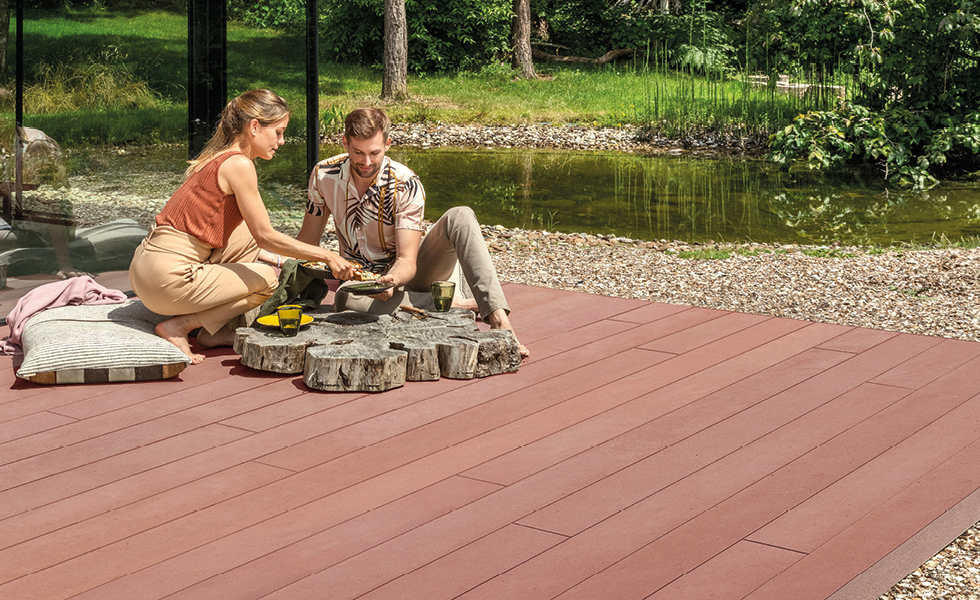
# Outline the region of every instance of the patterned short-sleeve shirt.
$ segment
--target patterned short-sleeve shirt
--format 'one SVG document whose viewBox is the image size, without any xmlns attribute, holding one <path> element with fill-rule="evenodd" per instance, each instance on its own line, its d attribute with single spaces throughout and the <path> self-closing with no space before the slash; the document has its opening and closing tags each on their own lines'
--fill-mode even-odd
<svg viewBox="0 0 980 600">
<path fill-rule="evenodd" d="M 386 157 L 374 181 L 363 196 L 359 198 L 350 171 L 350 162 L 346 153 L 322 161 L 316 165 L 309 181 L 307 212 L 315 217 L 328 213 L 333 215 L 341 253 L 345 259 L 361 262 L 374 272 L 384 272 L 395 259 L 395 229 L 407 229 L 421 231 L 425 200 L 424 190 L 418 176 L 409 168 Z"/>
</svg>

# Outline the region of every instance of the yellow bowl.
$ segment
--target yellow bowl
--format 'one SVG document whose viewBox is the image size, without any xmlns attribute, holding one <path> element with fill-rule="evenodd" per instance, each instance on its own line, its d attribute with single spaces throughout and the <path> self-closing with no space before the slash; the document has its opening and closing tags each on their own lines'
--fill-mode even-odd
<svg viewBox="0 0 980 600">
<path fill-rule="evenodd" d="M 267 326 L 279 328 L 279 319 L 277 314 L 272 314 L 257 318 L 257 323 Z M 312 316 L 305 314 L 301 318 L 301 326 L 311 323 L 314 320 Z"/>
</svg>

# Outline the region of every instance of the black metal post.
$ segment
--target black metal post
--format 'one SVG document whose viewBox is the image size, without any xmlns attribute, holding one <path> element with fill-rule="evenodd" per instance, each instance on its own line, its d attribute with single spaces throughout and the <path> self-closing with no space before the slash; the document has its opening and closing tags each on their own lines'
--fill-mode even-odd
<svg viewBox="0 0 980 600">
<path fill-rule="evenodd" d="M 188 120 L 189 156 L 193 158 L 200 152 L 213 133 L 227 100 L 226 0 L 188 0 Z"/>
<path fill-rule="evenodd" d="M 9 195 L 4 195 L 3 206 L 3 217 L 6 222 L 12 224 L 13 210 L 14 205 L 22 207 L 23 161 L 23 156 L 20 136 L 23 124 L 24 55 L 23 48 L 23 26 L 24 0 L 17 0 L 15 8 L 16 25 L 15 32 L 15 50 L 16 54 L 15 73 L 15 113 L 14 146 L 15 171 L 14 192 L 15 201 L 11 202 Z"/>
<path fill-rule="evenodd" d="M 307 0 L 306 29 L 306 75 L 307 141 L 307 175 L 310 175 L 319 159 L 319 105 L 318 98 L 319 94 L 318 73 L 318 0 Z"/>
</svg>

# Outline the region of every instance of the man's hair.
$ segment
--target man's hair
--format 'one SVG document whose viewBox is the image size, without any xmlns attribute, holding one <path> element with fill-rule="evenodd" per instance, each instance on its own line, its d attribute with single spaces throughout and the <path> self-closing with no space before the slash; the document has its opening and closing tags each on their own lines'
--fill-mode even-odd
<svg viewBox="0 0 980 600">
<path fill-rule="evenodd" d="M 371 139 L 380 132 L 383 134 L 383 140 L 387 141 L 390 136 L 391 122 L 384 110 L 377 108 L 358 108 L 349 113 L 345 120 L 344 135 L 346 139 Z"/>
</svg>

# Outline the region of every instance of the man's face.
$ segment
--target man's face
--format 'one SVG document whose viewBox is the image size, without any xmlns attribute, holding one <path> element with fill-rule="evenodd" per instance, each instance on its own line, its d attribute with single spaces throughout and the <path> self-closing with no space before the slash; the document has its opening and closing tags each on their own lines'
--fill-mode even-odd
<svg viewBox="0 0 980 600">
<path fill-rule="evenodd" d="M 352 169 L 356 177 L 364 180 L 373 181 L 381 166 L 386 152 L 390 146 L 391 138 L 385 139 L 382 132 L 378 132 L 374 137 L 366 139 L 352 138 L 348 139 L 345 135 L 342 139 L 343 145 L 348 154 Z"/>
</svg>

